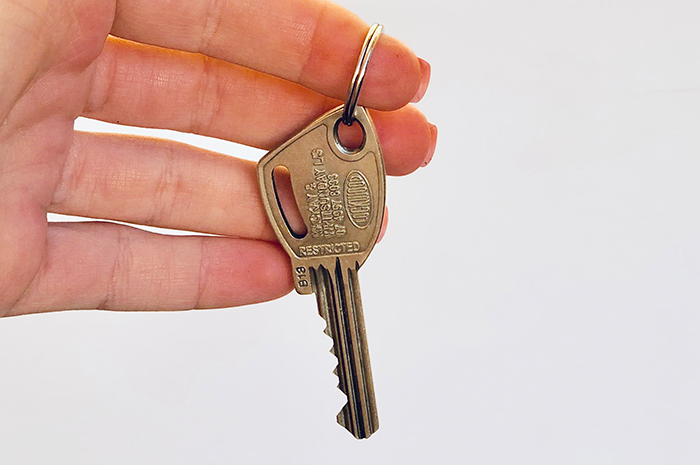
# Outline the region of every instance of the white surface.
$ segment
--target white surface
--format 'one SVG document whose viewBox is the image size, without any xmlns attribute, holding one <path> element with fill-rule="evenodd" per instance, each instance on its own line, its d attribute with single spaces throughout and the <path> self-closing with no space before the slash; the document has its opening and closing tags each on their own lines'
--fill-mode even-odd
<svg viewBox="0 0 700 465">
<path fill-rule="evenodd" d="M 379 21 L 433 64 L 431 89 L 419 106 L 440 129 L 439 147 L 431 165 L 409 177 L 389 180 L 390 230 L 360 272 L 381 426 L 371 440 L 358 442 L 334 422 L 343 400 L 331 371 L 335 363 L 312 297 L 292 295 L 275 302 L 237 309 L 166 314 L 73 312 L 0 320 L 0 464 L 144 464 L 395 464 L 454 463 L 485 464 L 700 464 L 700 182 L 700 5 L 695 1 L 377 1 L 346 0 L 341 2 L 370 22 Z M 241 156 L 261 156 L 245 148 L 214 143 L 213 148 Z"/>
</svg>

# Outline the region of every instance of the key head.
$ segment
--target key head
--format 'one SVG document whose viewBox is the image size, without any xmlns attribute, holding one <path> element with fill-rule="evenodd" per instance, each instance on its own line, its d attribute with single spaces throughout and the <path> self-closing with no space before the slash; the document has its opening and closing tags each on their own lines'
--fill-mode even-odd
<svg viewBox="0 0 700 465">
<path fill-rule="evenodd" d="M 312 292 L 308 267 L 325 266 L 330 269 L 337 258 L 354 268 L 362 265 L 374 246 L 380 231 L 385 206 L 385 173 L 382 155 L 374 126 L 368 113 L 363 107 L 357 107 L 355 116 L 364 133 L 364 142 L 355 150 L 347 150 L 339 140 L 337 129 L 342 122 L 343 105 L 322 116 L 284 144 L 263 157 L 258 164 L 258 177 L 264 204 L 274 230 L 280 242 L 291 257 L 296 291 L 303 295 Z M 295 234 L 289 226 L 279 202 L 274 179 L 274 169 L 281 166 L 289 170 L 293 195 L 307 229 L 305 236 Z"/>
</svg>

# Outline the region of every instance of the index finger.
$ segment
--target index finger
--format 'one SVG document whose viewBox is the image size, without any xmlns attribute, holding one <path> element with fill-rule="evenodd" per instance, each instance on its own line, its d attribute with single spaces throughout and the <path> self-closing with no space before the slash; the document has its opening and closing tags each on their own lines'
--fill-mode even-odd
<svg viewBox="0 0 700 465">
<path fill-rule="evenodd" d="M 112 34 L 127 39 L 168 48 L 199 53 L 241 65 L 295 82 L 336 99 L 344 99 L 368 26 L 358 17 L 342 7 L 325 0 L 196 0 L 185 2 L 176 2 L 165 0 L 119 0 L 117 5 Z M 409 48 L 394 38 L 383 35 L 373 54 L 364 83 L 360 104 L 382 110 L 396 109 L 419 97 L 427 84 L 427 65 L 422 63 Z"/>
</svg>

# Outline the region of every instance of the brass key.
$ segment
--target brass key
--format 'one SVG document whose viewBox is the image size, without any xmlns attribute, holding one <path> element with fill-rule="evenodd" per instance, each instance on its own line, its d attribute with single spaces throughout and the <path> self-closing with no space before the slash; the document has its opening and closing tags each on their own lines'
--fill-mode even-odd
<svg viewBox="0 0 700 465">
<path fill-rule="evenodd" d="M 336 372 L 339 378 L 339 388 L 347 395 L 347 403 L 337 417 L 338 422 L 358 438 L 367 438 L 378 429 L 378 419 L 357 273 L 375 244 L 381 228 L 385 201 L 385 174 L 382 156 L 375 129 L 367 111 L 356 104 L 365 70 L 373 47 L 381 33 L 381 26 L 373 25 L 367 37 L 345 104 L 325 114 L 280 147 L 264 156 L 258 164 L 258 176 L 265 207 L 277 237 L 291 258 L 296 291 L 301 294 L 315 293 L 319 312 L 327 324 L 325 331 L 333 340 L 333 352 L 339 360 Z M 306 228 L 306 234 L 295 233 L 290 227 L 280 203 L 275 182 L 275 170 L 278 166 L 288 169 L 294 198 Z M 343 146 L 338 135 L 338 126 L 358 122 L 365 134 L 360 148 L 351 150 Z"/>
</svg>

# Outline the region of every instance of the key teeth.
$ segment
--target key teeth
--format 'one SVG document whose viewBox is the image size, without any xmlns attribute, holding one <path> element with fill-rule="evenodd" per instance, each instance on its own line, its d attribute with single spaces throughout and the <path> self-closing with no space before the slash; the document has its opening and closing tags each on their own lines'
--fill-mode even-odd
<svg viewBox="0 0 700 465">
<path fill-rule="evenodd" d="M 339 424 L 348 430 L 348 426 L 346 425 L 345 418 L 345 411 L 347 407 L 346 403 L 341 410 L 337 415 L 336 417 L 338 424 Z"/>
<path fill-rule="evenodd" d="M 353 435 L 357 439 L 366 439 L 370 437 L 378 428 L 374 427 L 370 430 L 363 433 L 359 430 L 352 427 L 351 422 L 346 422 L 347 416 L 347 412 L 350 406 L 346 403 L 341 410 L 336 416 L 337 422 L 340 425 Z"/>
<path fill-rule="evenodd" d="M 341 387 L 340 378 L 338 371 L 339 369 L 339 365 L 335 365 L 337 366 L 333 369 L 333 374 L 337 377 L 338 381 L 338 383 L 336 386 L 346 397 L 347 399 L 348 392 L 347 394 L 346 390 Z"/>
<path fill-rule="evenodd" d="M 340 378 L 336 387 L 336 388 L 342 392 L 346 398 L 347 400 L 348 394 L 343 388 L 342 389 L 340 382 Z M 343 410 L 347 407 L 347 403 L 346 403 L 343 409 Z M 334 369 L 334 373 L 336 374 L 337 377 L 337 373 Z"/>
</svg>

